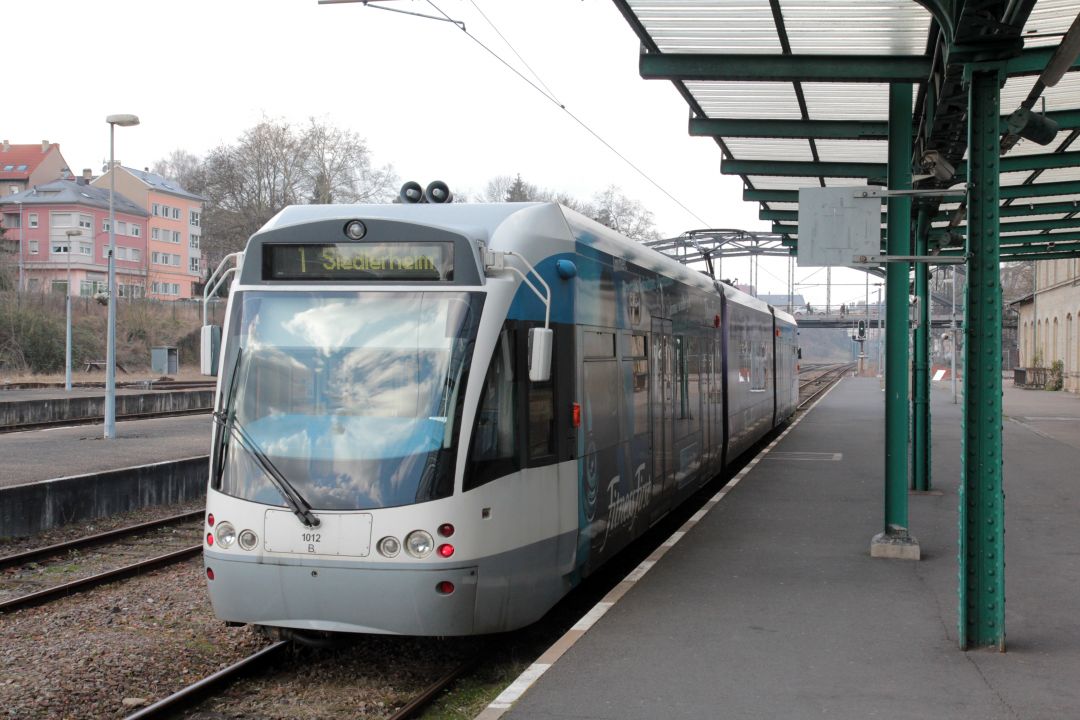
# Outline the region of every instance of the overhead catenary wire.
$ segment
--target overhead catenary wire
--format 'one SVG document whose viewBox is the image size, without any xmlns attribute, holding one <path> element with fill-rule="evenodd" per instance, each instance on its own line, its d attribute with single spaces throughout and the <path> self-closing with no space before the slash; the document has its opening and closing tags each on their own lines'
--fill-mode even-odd
<svg viewBox="0 0 1080 720">
<path fill-rule="evenodd" d="M 431 0 L 425 0 L 442 18 L 414 13 L 407 13 L 414 16 L 448 22 L 456 26 L 472 40 L 493 57 L 544 97 L 564 112 L 575 122 L 648 182 L 703 226 L 710 226 L 707 222 L 644 171 L 560 102 L 538 75 L 521 57 L 506 38 L 472 0 L 472 4 L 499 36 L 537 79 L 535 83 L 520 71 L 469 31 L 463 22 L 454 19 Z M 386 10 L 390 9 L 365 0 L 319 0 L 319 4 L 342 4 L 352 2 L 361 2 L 366 7 Z"/>
</svg>

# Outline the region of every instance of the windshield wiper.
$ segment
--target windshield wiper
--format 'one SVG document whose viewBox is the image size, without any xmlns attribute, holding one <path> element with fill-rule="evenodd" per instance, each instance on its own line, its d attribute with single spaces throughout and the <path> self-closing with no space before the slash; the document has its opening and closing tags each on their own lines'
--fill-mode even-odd
<svg viewBox="0 0 1080 720">
<path fill-rule="evenodd" d="M 230 384 L 222 405 L 222 410 L 213 413 L 212 416 L 218 428 L 215 434 L 215 444 L 218 450 L 213 476 L 213 484 L 215 488 L 219 487 L 224 470 L 227 452 L 227 438 L 230 418 L 234 412 L 232 405 L 236 389 L 239 383 L 238 375 L 243 347 L 238 347 L 230 376 Z"/>
<path fill-rule="evenodd" d="M 239 445 L 246 449 L 273 483 L 293 512 L 303 524 L 311 528 L 318 527 L 321 523 L 319 519 L 314 513 L 312 507 L 300 493 L 275 466 L 266 454 L 262 452 L 254 441 L 233 415 L 227 422 L 226 428 L 237 440 Z"/>
</svg>

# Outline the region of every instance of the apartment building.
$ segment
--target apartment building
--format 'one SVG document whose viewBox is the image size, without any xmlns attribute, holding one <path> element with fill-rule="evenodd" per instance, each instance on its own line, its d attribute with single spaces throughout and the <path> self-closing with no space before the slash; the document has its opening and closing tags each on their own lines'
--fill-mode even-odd
<svg viewBox="0 0 1080 720">
<path fill-rule="evenodd" d="M 45 140 L 38 144 L 12 144 L 7 140 L 0 142 L 0 195 L 13 195 L 24 191 L 36 184 L 46 183 L 62 176 L 68 169 L 67 163 L 61 154 L 59 144 Z"/>
<path fill-rule="evenodd" d="M 92 187 L 85 178 L 53 180 L 21 192 L 0 197 L 0 214 L 4 231 L 4 243 L 17 256 L 21 255 L 24 273 L 23 290 L 67 292 L 73 295 L 90 296 L 107 291 L 109 232 L 109 190 Z M 146 234 L 148 213 L 133 202 L 117 194 L 115 198 L 117 290 L 119 297 L 142 297 L 145 293 L 147 278 L 145 263 L 147 249 Z"/>
<path fill-rule="evenodd" d="M 147 297 L 166 300 L 186 299 L 197 295 L 194 287 L 206 276 L 201 249 L 201 220 L 204 198 L 182 188 L 179 184 L 158 174 L 117 165 L 112 170 L 93 180 L 92 185 L 102 189 L 110 186 L 110 176 L 115 172 L 115 185 L 117 192 L 138 205 L 147 213 L 147 255 L 145 265 L 147 273 Z"/>
<path fill-rule="evenodd" d="M 1080 393 L 1080 258 L 1036 261 L 1034 293 L 1013 304 L 1019 315 L 1020 339 L 1020 366 L 1051 368 L 1055 361 L 1062 361 L 1064 370 L 1064 390 Z"/>
</svg>

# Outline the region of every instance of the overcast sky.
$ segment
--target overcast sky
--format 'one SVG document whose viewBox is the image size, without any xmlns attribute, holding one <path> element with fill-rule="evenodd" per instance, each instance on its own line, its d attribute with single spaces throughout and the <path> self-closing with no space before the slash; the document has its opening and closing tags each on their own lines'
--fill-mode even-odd
<svg viewBox="0 0 1080 720">
<path fill-rule="evenodd" d="M 434 3 L 534 83 L 546 87 L 571 112 L 688 209 L 689 213 L 454 25 L 352 4 L 318 5 L 316 0 L 186 0 L 181 3 L 149 3 L 144 0 L 9 0 L 4 3 L 5 47 L 8 59 L 0 135 L 14 143 L 58 142 L 74 173 L 90 167 L 98 174 L 108 155 L 108 113 L 135 113 L 142 120 L 138 127 L 116 129 L 116 159 L 131 167 L 147 167 L 177 148 L 201 156 L 217 144 L 230 143 L 265 116 L 301 124 L 313 116 L 366 138 L 376 164 L 392 164 L 402 181 L 442 179 L 458 194 L 476 195 L 493 176 L 521 174 L 526 181 L 586 200 L 612 183 L 653 212 L 658 229 L 666 236 L 705 226 L 767 231 L 770 224 L 757 219 L 757 204 L 742 202 L 740 178 L 720 176 L 720 150 L 712 140 L 687 135 L 688 106 L 668 81 L 643 81 L 636 70 L 640 43 L 610 0 L 439 0 Z M 759 293 L 786 293 L 786 260 L 762 261 Z M 833 280 L 859 285 L 833 288 L 834 303 L 863 298 L 862 273 L 833 271 Z M 416 13 L 439 14 L 426 0 L 398 0 L 387 5 Z M 728 261 L 722 274 L 748 282 L 748 262 Z M 477 10 L 482 10 L 536 74 L 529 71 Z M 825 288 L 799 287 L 817 304 L 824 304 Z M 815 271 L 797 270 L 797 280 Z M 821 269 L 809 282 L 825 278 Z"/>
</svg>

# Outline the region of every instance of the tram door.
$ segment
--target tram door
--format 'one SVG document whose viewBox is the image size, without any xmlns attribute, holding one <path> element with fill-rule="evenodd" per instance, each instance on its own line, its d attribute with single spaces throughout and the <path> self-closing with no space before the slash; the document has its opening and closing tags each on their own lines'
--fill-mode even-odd
<svg viewBox="0 0 1080 720">
<path fill-rule="evenodd" d="M 673 399 L 674 386 L 672 377 L 674 358 L 671 320 L 653 317 L 651 326 L 650 389 L 651 442 L 653 462 L 652 516 L 650 522 L 655 521 L 667 511 L 673 486 Z"/>
</svg>

